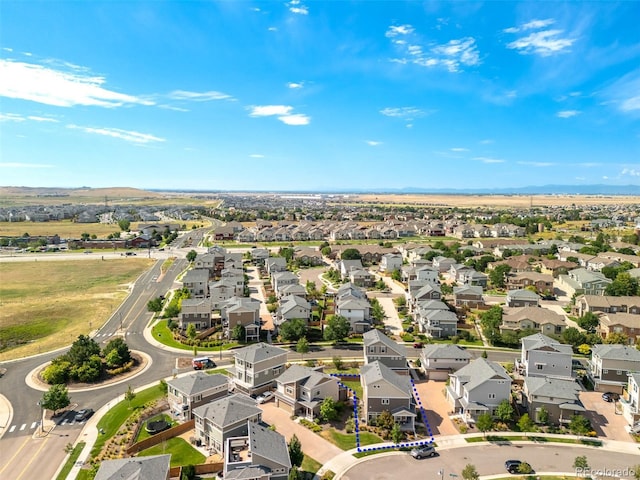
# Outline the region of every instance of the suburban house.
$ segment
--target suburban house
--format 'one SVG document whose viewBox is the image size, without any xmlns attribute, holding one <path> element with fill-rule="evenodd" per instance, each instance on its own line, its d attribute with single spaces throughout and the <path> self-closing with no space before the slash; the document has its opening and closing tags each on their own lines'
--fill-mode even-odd
<svg viewBox="0 0 640 480">
<path fill-rule="evenodd" d="M 484 306 L 483 294 L 483 290 L 481 286 L 458 286 L 453 288 L 454 304 L 457 307 L 463 307 L 476 308 Z"/>
<path fill-rule="evenodd" d="M 379 268 L 381 272 L 391 273 L 392 272 L 401 269 L 403 262 L 402 255 L 398 254 L 389 253 L 382 256 L 380 261 Z"/>
<path fill-rule="evenodd" d="M 187 288 L 192 298 L 203 298 L 208 296 L 208 292 L 209 270 L 205 269 L 192 269 L 186 272 L 182 280 L 184 288 Z"/>
<path fill-rule="evenodd" d="M 295 318 L 302 319 L 308 322 L 311 315 L 311 305 L 305 298 L 295 295 L 290 295 L 282 298 L 280 301 L 280 306 L 277 311 L 275 317 L 275 324 L 278 326 L 287 321 Z"/>
<path fill-rule="evenodd" d="M 593 383 L 595 391 L 604 391 L 618 393 L 622 393 L 624 388 L 628 383 L 628 374 L 632 372 L 640 372 L 640 351 L 632 346 L 612 344 L 599 344 L 593 346 L 591 352 L 592 356 L 589 362 L 589 377 Z"/>
<path fill-rule="evenodd" d="M 568 272 L 566 275 L 559 275 L 557 279 L 557 287 L 562 290 L 571 298 L 575 293 L 589 295 L 603 295 L 606 288 L 612 281 L 599 272 L 590 271 L 584 268 L 578 268 Z"/>
<path fill-rule="evenodd" d="M 457 334 L 457 328 L 458 318 L 455 313 L 447 309 L 448 310 L 434 310 L 420 311 L 425 313 L 419 315 L 416 319 L 419 325 L 419 329 L 429 337 L 434 338 L 448 338 Z"/>
<path fill-rule="evenodd" d="M 568 424 L 573 416 L 577 414 L 583 414 L 586 410 L 579 398 L 579 393 L 582 389 L 578 383 L 572 380 L 567 380 L 545 377 L 525 377 L 522 395 L 522 404 L 527 410 L 531 419 L 539 423 L 539 414 L 543 406 L 548 413 L 548 422 L 555 425 L 564 424 Z"/>
<path fill-rule="evenodd" d="M 628 381 L 620 401 L 623 410 L 623 414 L 629 425 L 635 425 L 640 419 L 640 372 L 635 372 L 633 373 L 629 373 L 628 377 Z"/>
<path fill-rule="evenodd" d="M 214 281 L 209 283 L 209 297 L 212 310 L 220 310 L 222 303 L 237 295 L 236 291 L 236 287 L 232 282 L 228 282 L 225 280 Z M 183 309 L 184 307 L 184 299 L 183 301 Z"/>
<path fill-rule="evenodd" d="M 456 280 L 459 286 L 460 285 L 478 286 L 486 289 L 488 282 L 488 276 L 482 272 L 478 272 L 473 269 L 461 271 L 461 273 Z"/>
<path fill-rule="evenodd" d="M 260 422 L 262 418 L 262 411 L 257 405 L 255 400 L 245 394 L 234 394 L 195 408 L 192 412 L 195 420 L 195 439 L 211 451 L 223 454 L 226 441 L 230 437 L 244 436 L 248 435 L 248 422 Z"/>
<path fill-rule="evenodd" d="M 203 372 L 196 372 L 185 376 L 174 378 L 167 381 L 168 392 L 167 394 L 169 406 L 171 411 L 174 415 L 182 420 L 191 420 L 193 409 L 214 400 L 229 394 L 229 382 L 226 376 L 218 374 L 210 375 Z"/>
<path fill-rule="evenodd" d="M 526 377 L 531 377 L 535 376 L 565 379 L 573 379 L 572 372 L 572 347 L 567 344 L 562 344 L 543 334 L 537 333 L 521 339 L 521 354 L 520 359 L 516 360 L 516 367 L 519 372 Z"/>
<path fill-rule="evenodd" d="M 282 271 L 280 272 L 275 272 L 271 277 L 271 281 L 273 288 L 277 295 L 284 286 L 289 285 L 299 284 L 299 279 L 296 275 L 291 272 L 287 271 Z"/>
<path fill-rule="evenodd" d="M 359 287 L 368 288 L 374 285 L 375 281 L 375 276 L 367 270 L 363 269 L 353 269 L 349 272 L 348 279 L 349 281 Z"/>
<path fill-rule="evenodd" d="M 447 380 L 452 373 L 467 365 L 471 358 L 471 354 L 465 349 L 453 344 L 427 344 L 421 351 L 420 355 L 421 365 L 425 372 L 428 380 L 439 380 L 443 381 Z"/>
<path fill-rule="evenodd" d="M 506 299 L 506 305 L 509 307 L 518 307 L 537 306 L 539 305 L 540 297 L 534 292 L 530 290 L 524 289 L 519 290 L 512 290 L 508 291 Z"/>
<path fill-rule="evenodd" d="M 440 273 L 444 273 L 449 271 L 451 266 L 456 263 L 455 259 L 442 256 L 437 256 L 432 259 L 432 264 L 434 268 Z"/>
<path fill-rule="evenodd" d="M 507 372 L 499 363 L 490 361 L 483 358 L 477 358 L 456 372 L 449 375 L 450 383 L 446 388 L 446 397 L 453 411 L 458 414 L 467 422 L 474 422 L 478 416 L 484 413 L 494 414 L 497 407 L 503 400 L 509 400 L 511 395 L 511 379 Z"/>
<path fill-rule="evenodd" d="M 605 340 L 610 334 L 617 333 L 627 335 L 629 344 L 633 345 L 640 336 L 640 315 L 627 313 L 610 313 L 608 314 L 600 314 L 600 319 L 598 332 Z"/>
<path fill-rule="evenodd" d="M 223 478 L 227 480 L 287 480 L 292 466 L 286 441 L 284 435 L 253 422 L 247 422 L 247 435 L 226 438 L 226 444 L 224 462 Z"/>
<path fill-rule="evenodd" d="M 235 365 L 231 372 L 234 384 L 239 390 L 250 395 L 262 393 L 275 387 L 275 379 L 283 373 L 287 358 L 287 350 L 275 346 L 262 343 L 258 343 L 239 349 L 234 352 Z"/>
<path fill-rule="evenodd" d="M 187 299 L 183 299 L 181 309 L 179 316 L 179 328 L 184 331 L 185 331 L 189 324 L 193 324 L 197 330 L 203 330 L 211 328 L 212 324 L 212 308 L 210 298 L 189 298 Z"/>
<path fill-rule="evenodd" d="M 357 259 L 352 260 L 341 260 L 338 265 L 338 268 L 343 279 L 348 280 L 352 270 L 364 270 L 364 268 L 361 260 Z"/>
<path fill-rule="evenodd" d="M 525 330 L 536 330 L 545 335 L 560 335 L 566 328 L 565 317 L 549 309 L 537 307 L 521 307 L 517 308 L 504 309 L 502 320 L 500 327 L 500 332 L 511 331 L 517 332 Z"/>
<path fill-rule="evenodd" d="M 298 262 L 304 265 L 323 265 L 323 257 L 320 251 L 314 248 L 306 247 L 296 247 L 294 250 L 294 259 Z"/>
<path fill-rule="evenodd" d="M 170 466 L 171 454 L 165 455 L 160 455 L 140 457 L 134 457 L 101 461 L 95 480 L 168 480 L 170 480 Z"/>
<path fill-rule="evenodd" d="M 306 299 L 307 295 L 307 292 L 305 287 L 298 283 L 296 284 L 286 285 L 282 287 L 278 293 L 279 293 L 281 299 L 288 296 L 293 295 Z"/>
<path fill-rule="evenodd" d="M 411 298 L 414 307 L 418 302 L 428 300 L 441 300 L 442 296 L 440 288 L 438 285 L 434 285 L 427 283 L 414 293 Z"/>
<path fill-rule="evenodd" d="M 574 308 L 578 316 L 583 316 L 586 312 L 596 313 L 626 313 L 636 315 L 640 315 L 640 296 L 616 296 L 594 295 L 582 295 L 576 298 Z"/>
<path fill-rule="evenodd" d="M 384 411 L 389 411 L 402 431 L 415 431 L 415 406 L 410 379 L 409 375 L 399 375 L 377 360 L 373 362 L 362 366 L 360 378 L 363 389 L 363 410 L 364 420 L 368 423 L 374 422 L 377 417 Z"/>
<path fill-rule="evenodd" d="M 530 286 L 534 287 L 538 293 L 549 292 L 553 292 L 554 288 L 553 286 L 554 280 L 553 276 L 536 272 L 519 272 L 514 274 L 510 274 L 506 276 L 507 284 L 506 282 L 507 289 L 512 290 L 523 289 Z"/>
<path fill-rule="evenodd" d="M 370 305 L 366 297 L 362 298 L 354 297 L 350 295 L 345 295 L 336 299 L 335 310 L 335 314 L 345 317 L 351 325 L 352 332 L 359 333 L 364 333 L 371 327 L 370 312 Z"/>
<path fill-rule="evenodd" d="M 293 364 L 276 379 L 275 401 L 276 405 L 293 415 L 304 417 L 312 420 L 319 415 L 320 406 L 324 398 L 331 397 L 337 402 L 342 399 L 337 378 L 324 373 L 319 369 Z"/>
<path fill-rule="evenodd" d="M 269 276 L 273 276 L 275 273 L 287 271 L 287 261 L 285 257 L 269 257 L 264 260 L 266 270 Z"/>
<path fill-rule="evenodd" d="M 405 347 L 396 343 L 376 328 L 363 333 L 363 343 L 364 361 L 366 365 L 375 361 L 379 361 L 398 374 L 409 375 L 409 368 L 406 359 L 406 354 Z"/>
<path fill-rule="evenodd" d="M 231 334 L 237 325 L 242 325 L 245 330 L 245 341 L 258 341 L 260 337 L 261 321 L 259 313 L 260 309 L 260 301 L 249 297 L 238 297 L 234 296 L 221 304 L 221 317 L 227 338 L 231 338 Z"/>
<path fill-rule="evenodd" d="M 270 254 L 268 249 L 264 248 L 252 248 L 250 252 L 251 257 L 252 261 L 255 265 L 260 265 L 264 266 L 266 261 L 269 257 Z M 285 270 L 286 268 L 286 261 L 285 263 Z"/>
<path fill-rule="evenodd" d="M 439 272 L 432 267 L 428 266 L 423 266 L 419 267 L 415 267 L 415 280 L 423 280 L 434 285 L 438 285 L 440 283 L 439 278 Z"/>
</svg>

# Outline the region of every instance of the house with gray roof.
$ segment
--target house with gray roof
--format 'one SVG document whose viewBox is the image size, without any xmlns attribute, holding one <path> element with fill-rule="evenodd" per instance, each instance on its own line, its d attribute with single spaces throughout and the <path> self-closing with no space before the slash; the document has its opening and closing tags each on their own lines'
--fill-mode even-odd
<svg viewBox="0 0 640 480">
<path fill-rule="evenodd" d="M 279 433 L 256 423 L 249 422 L 247 435 L 227 438 L 225 451 L 223 477 L 227 480 L 287 480 L 292 466 L 285 437 Z"/>
<path fill-rule="evenodd" d="M 299 284 L 299 279 L 296 275 L 289 271 L 280 271 L 274 273 L 271 277 L 271 282 L 276 295 L 280 294 L 281 290 L 284 286 L 289 285 Z"/>
<path fill-rule="evenodd" d="M 375 361 L 379 361 L 398 374 L 405 375 L 409 375 L 409 369 L 406 357 L 406 351 L 404 346 L 396 343 L 378 329 L 373 329 L 363 333 L 363 341 L 364 363 L 368 364 Z"/>
<path fill-rule="evenodd" d="M 371 424 L 384 411 L 389 411 L 402 431 L 415 431 L 415 401 L 413 397 L 412 388 L 409 375 L 399 375 L 378 360 L 362 366 L 360 378 L 363 389 L 363 411 L 364 421 Z"/>
<path fill-rule="evenodd" d="M 211 282 L 209 284 L 209 297 L 212 310 L 220 310 L 223 303 L 228 300 L 237 295 L 236 292 L 236 286 L 233 281 L 223 280 Z M 184 306 L 184 299 L 183 304 Z"/>
<path fill-rule="evenodd" d="M 229 383 L 228 378 L 224 375 L 216 374 L 210 375 L 203 372 L 196 372 L 188 375 L 171 379 L 167 381 L 167 396 L 170 409 L 173 414 L 177 417 L 184 420 L 191 420 L 193 409 L 229 394 Z"/>
<path fill-rule="evenodd" d="M 182 300 L 181 308 L 178 325 L 181 330 L 185 331 L 189 324 L 193 324 L 197 330 L 205 330 L 211 328 L 212 324 L 212 308 L 210 298 L 189 298 Z"/>
<path fill-rule="evenodd" d="M 234 394 L 211 402 L 193 409 L 193 414 L 195 421 L 195 438 L 208 449 L 223 454 L 227 438 L 248 435 L 248 422 L 260 422 L 262 418 L 262 411 L 257 405 L 256 401 L 250 397 L 242 394 Z"/>
<path fill-rule="evenodd" d="M 421 367 L 425 372 L 428 379 L 444 381 L 448 379 L 449 375 L 457 371 L 468 364 L 471 358 L 471 354 L 466 350 L 457 345 L 451 344 L 428 344 L 423 347 L 420 353 Z"/>
<path fill-rule="evenodd" d="M 483 289 L 481 286 L 465 285 L 453 287 L 454 305 L 457 307 L 462 307 L 477 308 L 480 306 L 484 306 Z"/>
<path fill-rule="evenodd" d="M 280 299 L 280 305 L 275 314 L 274 321 L 276 326 L 279 326 L 288 321 L 294 319 L 302 319 L 308 322 L 311 315 L 311 305 L 305 298 L 295 295 L 289 295 Z"/>
<path fill-rule="evenodd" d="M 515 290 L 511 290 L 507 292 L 506 301 L 506 305 L 509 307 L 517 307 L 538 306 L 540 301 L 539 295 L 532 291 L 527 289 L 519 289 Z"/>
<path fill-rule="evenodd" d="M 597 391 L 621 393 L 628 382 L 628 374 L 634 372 L 640 372 L 640 351 L 633 346 L 613 344 L 599 344 L 593 346 L 591 352 L 591 358 L 588 364 L 588 375 L 594 385 L 594 389 Z"/>
<path fill-rule="evenodd" d="M 165 455 L 160 455 L 141 457 L 135 457 L 102 461 L 94 480 L 170 480 L 170 465 L 171 455 L 167 454 Z"/>
<path fill-rule="evenodd" d="M 402 255 L 393 253 L 387 253 L 389 254 L 382 255 L 379 266 L 380 271 L 388 273 L 401 269 L 403 262 Z"/>
<path fill-rule="evenodd" d="M 575 380 L 560 379 L 547 377 L 527 377 L 524 381 L 522 396 L 522 402 L 532 420 L 539 422 L 540 411 L 543 407 L 548 413 L 548 422 L 555 425 L 568 424 L 573 416 L 577 414 L 583 414 L 586 410 L 579 397 L 579 393 L 583 390 Z"/>
<path fill-rule="evenodd" d="M 284 367 L 287 361 L 287 350 L 271 345 L 264 343 L 258 343 L 236 350 L 234 353 L 235 365 L 230 371 L 233 377 L 233 383 L 237 389 L 250 395 L 262 393 L 275 387 L 275 379 L 281 375 L 284 371 Z"/>
<path fill-rule="evenodd" d="M 231 338 L 231 334 L 236 325 L 243 325 L 245 332 L 245 341 L 256 341 L 260 339 L 261 320 L 260 317 L 260 301 L 250 297 L 239 297 L 235 296 L 220 303 L 220 310 L 221 320 L 225 329 L 225 334 L 227 338 Z"/>
<path fill-rule="evenodd" d="M 188 289 L 189 293 L 191 294 L 191 298 L 203 298 L 208 296 L 209 269 L 202 269 L 193 269 L 186 272 L 182 279 L 183 286 Z"/>
<path fill-rule="evenodd" d="M 270 257 L 265 260 L 265 265 L 267 272 L 271 276 L 278 272 L 283 272 L 287 270 L 287 262 L 285 257 Z"/>
<path fill-rule="evenodd" d="M 276 405 L 293 415 L 300 416 L 312 420 L 319 415 L 320 406 L 324 398 L 333 398 L 336 402 L 345 398 L 345 391 L 340 389 L 337 378 L 322 372 L 322 367 L 314 368 L 293 364 L 276 379 L 275 401 Z"/>
<path fill-rule="evenodd" d="M 281 288 L 278 293 L 281 299 L 288 296 L 293 295 L 306 299 L 307 295 L 306 289 L 302 284 L 296 283 L 297 284 L 286 285 Z"/>
<path fill-rule="evenodd" d="M 463 419 L 468 422 L 474 422 L 479 415 L 486 413 L 494 415 L 497 407 L 504 400 L 509 400 L 511 395 L 511 378 L 503 367 L 498 363 L 482 358 L 477 358 L 456 372 L 450 375 L 450 382 L 446 389 L 446 398 L 454 412 L 462 415 Z"/>
<path fill-rule="evenodd" d="M 557 287 L 565 292 L 567 296 L 571 297 L 575 294 L 596 295 L 603 295 L 606 288 L 612 281 L 599 272 L 591 271 L 584 268 L 578 268 L 570 271 L 565 275 L 559 275 L 556 281 Z"/>
<path fill-rule="evenodd" d="M 371 327 L 370 304 L 366 298 L 360 298 L 349 296 L 344 296 L 336 300 L 335 307 L 335 314 L 345 317 L 349 322 L 351 326 L 351 331 L 357 333 L 364 333 Z"/>
<path fill-rule="evenodd" d="M 634 372 L 628 374 L 628 382 L 620 399 L 620 402 L 622 406 L 623 414 L 629 425 L 633 426 L 640 422 L 640 372 Z"/>
<path fill-rule="evenodd" d="M 521 339 L 521 354 L 520 359 L 516 360 L 516 367 L 519 372 L 526 377 L 550 377 L 564 379 L 573 379 L 572 372 L 572 346 L 561 343 L 545 335 L 539 333 L 525 337 Z"/>
<path fill-rule="evenodd" d="M 457 326 L 458 318 L 455 313 L 447 309 L 448 310 L 421 310 L 421 312 L 416 318 L 420 331 L 424 333 L 431 338 L 448 338 L 457 334 Z"/>
</svg>

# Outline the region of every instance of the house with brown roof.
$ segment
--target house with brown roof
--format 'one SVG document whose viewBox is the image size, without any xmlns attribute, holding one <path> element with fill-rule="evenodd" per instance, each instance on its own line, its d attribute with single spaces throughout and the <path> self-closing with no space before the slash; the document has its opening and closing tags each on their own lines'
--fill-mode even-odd
<svg viewBox="0 0 640 480">
<path fill-rule="evenodd" d="M 544 274 L 532 271 L 523 271 L 510 274 L 508 274 L 506 278 L 506 286 L 508 290 L 522 289 L 528 287 L 534 287 L 538 293 L 549 292 L 553 292 L 553 285 L 554 279 L 552 275 Z"/>
<path fill-rule="evenodd" d="M 640 315 L 640 297 L 636 296 L 616 296 L 594 295 L 581 295 L 576 298 L 574 308 L 578 316 L 583 316 L 586 312 L 597 313 L 628 313 L 634 315 Z"/>
<path fill-rule="evenodd" d="M 561 315 L 549 309 L 537 307 L 522 307 L 518 308 L 511 308 L 505 309 L 500 327 L 500 332 L 511 331 L 517 332 L 527 330 L 536 330 L 545 335 L 560 335 L 566 328 L 565 318 Z"/>
<path fill-rule="evenodd" d="M 605 313 L 603 314 L 599 314 L 600 320 L 598 332 L 605 340 L 610 334 L 617 333 L 627 335 L 630 344 L 635 344 L 637 339 L 640 339 L 640 315 L 627 313 Z"/>
</svg>

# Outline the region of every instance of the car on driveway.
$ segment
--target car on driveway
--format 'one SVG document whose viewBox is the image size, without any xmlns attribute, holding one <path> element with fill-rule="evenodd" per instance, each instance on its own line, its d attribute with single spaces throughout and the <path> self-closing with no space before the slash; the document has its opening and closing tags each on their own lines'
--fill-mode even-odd
<svg viewBox="0 0 640 480">
<path fill-rule="evenodd" d="M 267 402 L 273 398 L 274 398 L 274 396 L 273 392 L 271 392 L 267 391 L 260 395 L 256 399 L 259 404 L 262 404 Z"/>
<path fill-rule="evenodd" d="M 437 456 L 438 454 L 433 446 L 434 445 L 422 445 L 411 450 L 410 454 L 413 458 L 420 459 L 424 458 Z"/>
<path fill-rule="evenodd" d="M 611 392 L 606 392 L 602 394 L 602 399 L 607 402 L 614 402 L 620 399 L 619 394 Z"/>
<path fill-rule="evenodd" d="M 94 411 L 94 410 L 90 408 L 85 408 L 87 409 L 82 409 L 78 411 L 74 417 L 75 421 L 81 422 L 89 418 L 93 415 Z"/>
</svg>

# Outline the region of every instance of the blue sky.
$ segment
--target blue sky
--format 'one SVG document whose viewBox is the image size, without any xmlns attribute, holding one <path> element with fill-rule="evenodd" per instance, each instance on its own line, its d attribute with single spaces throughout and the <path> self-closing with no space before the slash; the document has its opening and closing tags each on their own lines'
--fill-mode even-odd
<svg viewBox="0 0 640 480">
<path fill-rule="evenodd" d="M 128 186 L 142 188 L 242 190 L 301 190 L 425 188 L 484 188 L 555 184 L 640 184 L 640 5 L 636 2 L 478 2 L 322 1 L 256 2 L 232 1 L 110 1 L 3 1 L 0 19 L 0 181 L 1 185 L 55 187 L 97 187 Z"/>
</svg>

